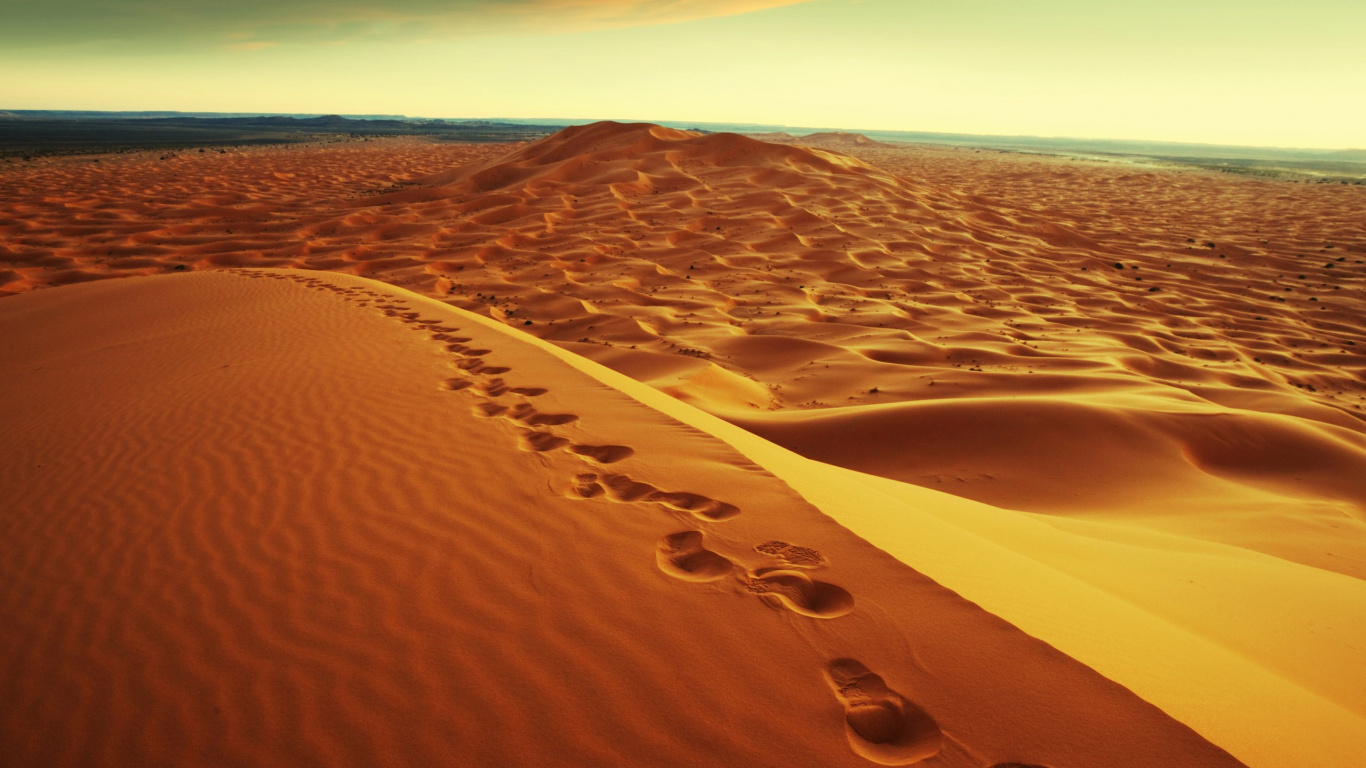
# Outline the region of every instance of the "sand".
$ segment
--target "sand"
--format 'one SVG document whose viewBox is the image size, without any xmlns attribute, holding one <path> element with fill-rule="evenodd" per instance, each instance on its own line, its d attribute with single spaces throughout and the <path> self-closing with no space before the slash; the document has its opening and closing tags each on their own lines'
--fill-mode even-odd
<svg viewBox="0 0 1366 768">
<path fill-rule="evenodd" d="M 600 123 L 516 147 L 394 140 L 357 145 L 47 160 L 0 166 L 0 287 L 8 347 L 1 358 L 10 402 L 34 402 L 6 432 L 3 493 L 22 500 L 12 514 L 6 611 L 35 618 L 4 636 L 15 684 L 35 714 L 20 728 L 35 760 L 296 760 L 419 761 L 472 749 L 494 762 L 563 761 L 761 764 L 924 759 L 926 765 L 1198 764 L 1235 758 L 1249 765 L 1346 766 L 1366 750 L 1366 567 L 1366 439 L 1361 412 L 1366 189 L 970 150 L 893 148 L 841 135 L 772 142 Z M 483 349 L 520 357 L 492 390 L 483 379 L 402 389 Z M 66 740 L 53 712 L 133 712 L 153 706 L 162 719 L 135 734 L 118 718 Z M 307 311 L 293 299 L 299 273 L 152 275 L 261 266 L 347 272 L 388 285 L 316 272 Z M 428 323 L 390 344 L 360 318 L 393 325 L 418 307 Z M 567 708 L 571 690 L 593 690 L 605 731 Z M 237 725 L 209 728 L 209 692 L 227 697 Z M 637 581 L 703 594 L 688 613 Z M 425 720 L 392 680 L 407 680 L 438 702 Z M 621 505 L 664 519 L 579 517 L 583 508 Z M 457 691 L 483 653 L 520 654 Z M 895 692 L 867 711 L 847 691 L 879 689 L 863 668 Z M 454 352 L 431 349 L 432 324 L 460 325 Z M 626 666 L 560 674 L 564 661 L 601 656 Z M 233 386 L 185 374 L 196 366 L 251 374 Z M 68 471 L 38 476 L 35 434 Z M 126 666 L 130 648 L 192 673 Z M 842 711 L 884 737 L 839 736 Z M 238 750 L 258 731 L 274 733 L 251 759 Z M 161 548 L 148 561 L 128 561 L 131 541 Z M 139 279 L 36 290 L 125 274 Z M 179 509 L 156 541 L 145 529 Z M 815 570 L 789 556 L 818 549 Z M 75 680 L 71 657 L 98 671 Z M 515 653 L 487 633 L 520 637 Z M 803 705 L 827 719 L 791 720 Z M 347 695 L 321 703 L 334 679 Z M 463 613 L 506 622 L 492 631 Z M 558 724 L 535 736 L 522 721 Z"/>
<path fill-rule="evenodd" d="M 10 503 L 4 540 L 6 715 L 0 725 L 12 764 L 461 764 L 858 765 L 866 763 L 981 766 L 1001 763 L 1232 766 L 1238 762 L 1135 695 L 950 592 L 846 531 L 744 455 L 571 367 L 529 338 L 412 294 L 354 277 L 244 271 L 151 277 L 38 292 L 0 304 L 7 339 L 5 395 L 26 404 L 6 426 L 3 486 Z"/>
</svg>

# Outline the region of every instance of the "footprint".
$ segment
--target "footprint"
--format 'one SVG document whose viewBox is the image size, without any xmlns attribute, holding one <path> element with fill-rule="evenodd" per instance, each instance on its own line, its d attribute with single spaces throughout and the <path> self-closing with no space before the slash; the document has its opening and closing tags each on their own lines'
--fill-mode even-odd
<svg viewBox="0 0 1366 768">
<path fill-rule="evenodd" d="M 467 379 L 457 377 L 445 380 L 441 386 L 445 389 L 453 391 L 457 391 L 465 389 L 471 386 L 472 382 Z"/>
<path fill-rule="evenodd" d="M 531 426 L 550 426 L 567 424 L 578 420 L 579 416 L 572 414 L 548 414 L 540 413 L 528 404 L 522 403 L 512 407 L 509 413 L 509 417 Z"/>
<path fill-rule="evenodd" d="M 658 545 L 656 556 L 657 563 L 661 570 L 667 574 L 683 580 L 697 582 L 710 582 L 724 578 L 734 570 L 735 564 L 727 558 L 703 547 L 703 533 L 693 530 L 666 535 Z"/>
<path fill-rule="evenodd" d="M 589 477 L 603 489 L 608 497 L 614 501 L 629 502 L 646 501 L 659 503 L 674 510 L 689 513 L 698 518 L 709 521 L 721 521 L 738 515 L 741 511 L 735 506 L 697 494 L 686 492 L 670 492 L 662 491 L 647 483 L 639 482 L 623 474 L 601 473 L 587 473 L 579 477 Z M 624 446 L 607 446 L 607 448 L 624 448 Z"/>
<path fill-rule="evenodd" d="M 659 492 L 654 486 L 636 481 L 625 475 L 619 474 L 606 474 L 602 475 L 590 474 L 604 488 L 609 498 L 617 501 L 632 502 L 641 500 Z"/>
<path fill-rule="evenodd" d="M 515 394 L 516 394 L 528 397 L 535 397 L 543 395 L 549 391 L 545 388 L 535 387 L 517 387 L 510 390 Z"/>
<path fill-rule="evenodd" d="M 572 453 L 582 456 L 600 464 L 608 464 L 617 462 L 630 457 L 634 454 L 634 450 L 628 446 L 610 445 L 597 446 L 575 444 L 567 449 Z"/>
<path fill-rule="evenodd" d="M 502 379 L 497 376 L 487 382 L 477 387 L 478 391 L 492 397 L 498 397 L 508 392 L 508 388 Z"/>
<path fill-rule="evenodd" d="M 800 614 L 814 618 L 831 619 L 846 615 L 854 609 L 854 599 L 849 592 L 836 585 L 814 580 L 801 571 L 781 569 L 758 569 L 750 572 L 745 587 L 750 591 Z"/>
<path fill-rule="evenodd" d="M 488 417 L 494 417 L 502 415 L 508 408 L 496 403 L 480 403 L 473 408 L 474 415 Z"/>
<path fill-rule="evenodd" d="M 650 496 L 648 500 L 658 502 L 677 510 L 688 512 L 701 519 L 712 521 L 721 521 L 740 515 L 739 507 L 694 493 L 684 492 L 668 492 L 658 491 Z"/>
<path fill-rule="evenodd" d="M 597 481 L 599 476 L 594 473 L 584 473 L 575 476 L 573 484 L 568 495 L 585 499 L 597 497 L 605 493 L 604 488 Z"/>
<path fill-rule="evenodd" d="M 544 452 L 559 449 L 569 444 L 569 440 L 545 431 L 526 431 L 520 436 L 521 450 L 532 452 Z"/>
<path fill-rule="evenodd" d="M 773 540 L 758 545 L 754 547 L 756 551 L 776 557 L 793 567 L 806 568 L 815 568 L 826 564 L 823 556 L 816 550 L 786 543 L 781 541 Z"/>
<path fill-rule="evenodd" d="M 854 659 L 837 659 L 828 664 L 825 675 L 845 710 L 847 736 L 854 751 L 865 758 L 882 765 L 902 765 L 924 760 L 937 754 L 943 746 L 943 735 L 936 723 L 926 712 L 888 687 L 882 678 Z"/>
<path fill-rule="evenodd" d="M 496 375 L 508 372 L 509 368 L 486 366 L 483 359 L 478 357 L 464 357 L 452 363 L 457 368 L 479 374 L 484 375 Z"/>
</svg>

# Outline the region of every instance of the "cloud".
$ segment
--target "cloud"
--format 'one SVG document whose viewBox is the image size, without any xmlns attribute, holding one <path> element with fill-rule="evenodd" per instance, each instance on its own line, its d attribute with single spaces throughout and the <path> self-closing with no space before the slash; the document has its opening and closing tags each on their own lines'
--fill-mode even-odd
<svg viewBox="0 0 1366 768">
<path fill-rule="evenodd" d="M 737 15 L 781 6 L 797 4 L 806 0 L 525 0 L 513 2 L 488 2 L 483 4 L 504 6 L 535 14 L 562 15 L 568 18 L 601 26 L 632 26 L 646 24 L 671 23 L 721 16 Z"/>
<path fill-rule="evenodd" d="M 262 50 L 274 47 L 278 44 L 270 41 L 250 41 L 238 43 L 229 43 L 224 46 L 227 50 L 242 52 L 250 52 Z"/>
<path fill-rule="evenodd" d="M 811 0 L 387 0 L 59 0 L 0 0 L 0 41 L 21 47 L 48 46 L 112 47 L 157 45 L 175 49 L 207 45 L 221 48 L 368 39 L 436 39 L 488 34 L 536 34 L 574 32 L 674 23 L 741 14 L 806 2 Z"/>
</svg>

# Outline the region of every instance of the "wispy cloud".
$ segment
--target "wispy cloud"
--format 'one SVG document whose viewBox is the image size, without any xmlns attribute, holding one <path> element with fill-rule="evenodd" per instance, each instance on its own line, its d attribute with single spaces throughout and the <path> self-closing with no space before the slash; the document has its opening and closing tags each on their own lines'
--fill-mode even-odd
<svg viewBox="0 0 1366 768">
<path fill-rule="evenodd" d="M 665 24 L 742 14 L 811 0 L 386 0 L 241 0 L 227 4 L 218 0 L 0 0 L 0 41 L 21 46 L 155 44 L 171 47 L 206 44 L 239 50 L 270 45 L 361 39 L 438 39 L 483 34 L 538 34 Z"/>
</svg>

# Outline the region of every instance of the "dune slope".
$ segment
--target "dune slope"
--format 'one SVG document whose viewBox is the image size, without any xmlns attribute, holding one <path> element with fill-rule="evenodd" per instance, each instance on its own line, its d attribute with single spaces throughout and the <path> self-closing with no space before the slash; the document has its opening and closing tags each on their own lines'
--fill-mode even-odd
<svg viewBox="0 0 1366 768">
<path fill-rule="evenodd" d="M 0 432 L 4 627 L 0 634 L 7 705 L 0 720 L 7 760 L 17 764 L 373 765 L 394 764 L 790 765 L 819 764 L 1232 766 L 1240 763 L 1127 690 L 957 596 L 851 534 L 730 445 L 639 403 L 509 331 L 397 289 L 349 276 L 246 270 L 103 282 L 34 293 L 0 302 L 6 339 L 0 388 L 18 408 Z"/>
</svg>

